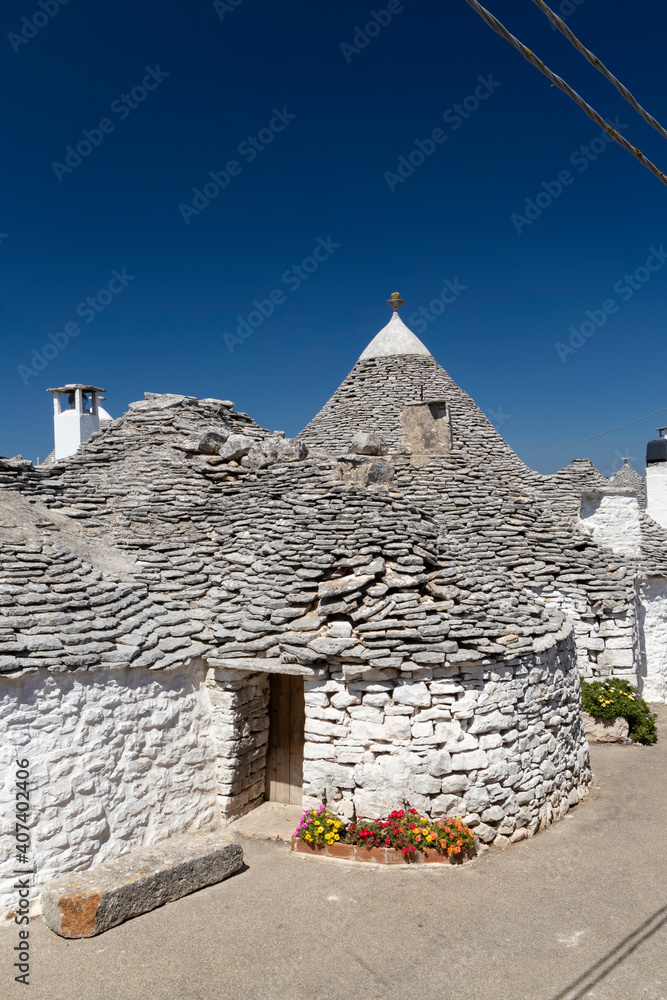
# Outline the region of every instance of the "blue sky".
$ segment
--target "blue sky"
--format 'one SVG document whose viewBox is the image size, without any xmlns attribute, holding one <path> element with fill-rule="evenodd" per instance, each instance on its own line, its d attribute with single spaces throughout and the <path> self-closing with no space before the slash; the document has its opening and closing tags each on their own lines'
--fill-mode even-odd
<svg viewBox="0 0 667 1000">
<path fill-rule="evenodd" d="M 437 5 L 420 0 L 275 4 L 262 0 L 85 6 L 78 0 L 6 0 L 1 17 L 4 152 L 0 248 L 3 395 L 0 399 L 0 454 L 42 458 L 53 447 L 49 386 L 80 380 L 107 387 L 107 408 L 116 416 L 148 389 L 231 399 L 265 426 L 296 434 L 329 397 L 390 313 L 384 301 L 397 289 L 406 301 L 401 315 L 522 457 L 556 448 L 667 406 L 664 372 L 664 304 L 667 288 L 666 188 L 626 152 L 601 140 L 599 128 L 482 22 L 463 0 Z M 557 0 L 571 27 L 658 119 L 667 120 L 663 49 L 667 13 L 661 5 L 615 0 Z M 530 0 L 488 0 L 487 7 L 666 172 L 667 145 L 549 24 Z M 552 472 L 576 457 L 589 457 L 608 475 L 626 454 L 642 470 L 646 442 L 667 418 L 662 414 L 612 434 L 529 461 L 539 471 Z"/>
</svg>

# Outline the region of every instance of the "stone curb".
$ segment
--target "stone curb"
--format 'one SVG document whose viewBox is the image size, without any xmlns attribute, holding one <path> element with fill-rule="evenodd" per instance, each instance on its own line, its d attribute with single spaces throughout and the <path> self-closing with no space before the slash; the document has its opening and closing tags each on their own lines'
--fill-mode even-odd
<svg viewBox="0 0 667 1000">
<path fill-rule="evenodd" d="M 220 882 L 238 870 L 243 864 L 242 846 L 222 834 L 198 834 L 181 835 L 125 854 L 89 871 L 63 876 L 46 884 L 41 893 L 43 919 L 51 930 L 65 938 L 93 937 L 127 920 L 210 885 Z"/>
<path fill-rule="evenodd" d="M 427 864 L 453 865 L 464 864 L 474 859 L 475 855 L 465 857 L 463 861 L 457 861 L 452 856 L 446 857 L 433 850 L 427 850 L 424 854 L 419 853 L 414 861 L 410 861 L 399 851 L 389 848 L 373 848 L 369 849 L 353 845 L 336 843 L 320 848 L 313 848 L 300 838 L 293 837 L 291 843 L 291 851 L 308 856 L 328 858 L 353 862 L 372 863 L 384 865 Z"/>
</svg>

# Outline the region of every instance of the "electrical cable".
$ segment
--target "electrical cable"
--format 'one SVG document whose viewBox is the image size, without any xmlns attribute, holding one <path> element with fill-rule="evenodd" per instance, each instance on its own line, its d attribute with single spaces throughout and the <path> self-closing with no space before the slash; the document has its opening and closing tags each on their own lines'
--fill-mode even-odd
<svg viewBox="0 0 667 1000">
<path fill-rule="evenodd" d="M 595 55 L 586 48 L 559 16 L 548 7 L 544 0 L 532 0 L 551 21 L 555 26 L 573 45 L 619 92 L 624 98 L 641 116 L 645 121 L 660 133 L 667 140 L 667 132 L 657 120 L 642 108 L 629 90 L 619 81 Z"/>
<path fill-rule="evenodd" d="M 638 159 L 640 163 L 667 186 L 667 176 L 640 151 L 614 129 L 578 94 L 563 80 L 555 74 L 529 49 L 510 33 L 508 29 L 476 0 L 465 0 L 497 34 L 506 39 L 528 61 L 549 79 L 551 83 L 567 95 L 600 127 L 616 142 Z"/>
<path fill-rule="evenodd" d="M 653 412 L 624 424 L 565 445 L 550 450 L 532 454 L 525 457 L 524 461 L 533 458 L 554 453 L 554 452 L 577 446 L 578 445 L 595 439 L 625 428 L 640 422 L 658 414 L 667 411 L 667 406 Z"/>
</svg>

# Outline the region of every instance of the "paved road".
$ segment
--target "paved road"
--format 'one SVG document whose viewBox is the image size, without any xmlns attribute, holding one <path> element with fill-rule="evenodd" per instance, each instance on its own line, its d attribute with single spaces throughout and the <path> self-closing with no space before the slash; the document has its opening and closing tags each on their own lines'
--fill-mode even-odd
<svg viewBox="0 0 667 1000">
<path fill-rule="evenodd" d="M 285 845 L 245 841 L 247 868 L 228 881 L 167 906 L 89 940 L 67 942 L 54 936 L 39 920 L 32 925 L 33 960 L 30 992 L 12 981 L 10 952 L 16 934 L 10 925 L 0 925 L 0 997 L 45 1000 L 410 1000 L 667 1000 L 667 711 L 660 709 L 663 741 L 654 747 L 595 746 L 592 750 L 595 779 L 591 798 L 556 825 L 525 843 L 489 854 L 464 869 L 372 869 L 292 856 Z"/>
</svg>

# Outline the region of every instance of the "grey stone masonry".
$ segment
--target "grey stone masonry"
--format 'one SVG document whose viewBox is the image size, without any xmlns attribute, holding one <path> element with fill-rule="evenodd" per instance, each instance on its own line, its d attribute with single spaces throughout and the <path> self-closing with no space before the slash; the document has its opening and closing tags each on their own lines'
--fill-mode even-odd
<svg viewBox="0 0 667 1000">
<path fill-rule="evenodd" d="M 219 801 L 221 813 L 227 820 L 246 813 L 259 805 L 264 800 L 266 759 L 269 729 L 268 709 L 269 697 L 269 674 L 230 670 L 222 667 L 210 669 L 207 684 L 213 710 L 213 732 L 217 749 Z"/>
<path fill-rule="evenodd" d="M 242 847 L 223 834 L 186 834 L 129 853 L 92 870 L 61 877 L 46 884 L 41 896 L 43 918 L 50 929 L 64 938 L 78 938 L 95 936 L 127 920 L 227 878 L 241 867 L 243 862 Z"/>
<path fill-rule="evenodd" d="M 584 797 L 591 774 L 580 709 L 579 685 L 572 639 L 570 632 L 549 645 L 540 643 L 508 662 L 450 656 L 447 663 L 436 666 L 414 662 L 398 673 L 387 669 L 360 673 L 344 664 L 321 680 L 306 681 L 305 808 L 324 801 L 344 818 L 381 816 L 408 805 L 431 817 L 460 814 L 483 842 L 500 844 L 522 840 L 561 816 Z"/>
</svg>

